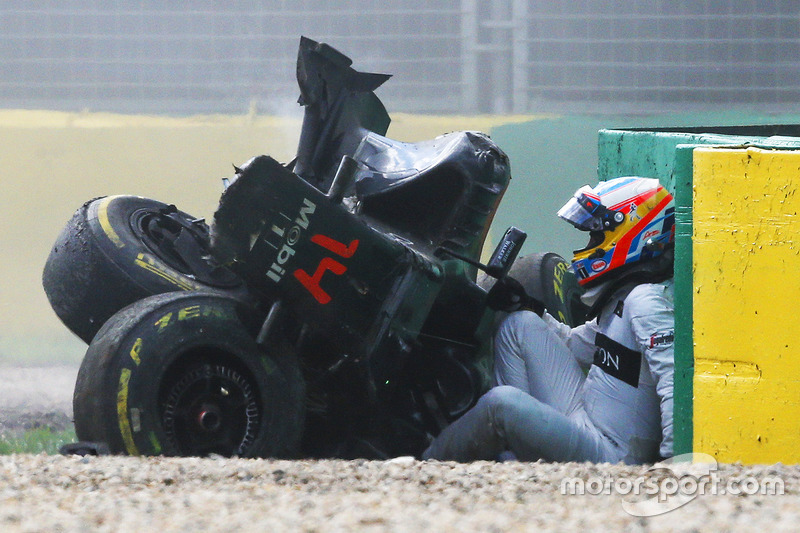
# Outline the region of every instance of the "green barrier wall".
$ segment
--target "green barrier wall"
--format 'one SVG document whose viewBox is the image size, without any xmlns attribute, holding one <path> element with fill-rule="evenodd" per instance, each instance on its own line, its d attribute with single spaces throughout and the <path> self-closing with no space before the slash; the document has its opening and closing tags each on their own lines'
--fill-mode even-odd
<svg viewBox="0 0 800 533">
<path fill-rule="evenodd" d="M 705 452 L 723 461 L 768 462 L 797 460 L 792 444 L 797 427 L 780 414 L 788 409 L 796 410 L 796 357 L 781 357 L 793 343 L 774 331 L 793 331 L 794 296 L 782 296 L 796 287 L 789 277 L 764 273 L 798 265 L 792 239 L 800 233 L 793 204 L 800 143 L 798 126 L 761 126 L 741 128 L 711 127 L 696 131 L 601 131 L 599 135 L 600 179 L 633 173 L 658 178 L 676 194 L 676 250 L 675 273 L 676 334 L 675 415 L 675 453 Z M 764 301 L 765 294 L 778 295 L 770 305 Z M 772 333 L 757 341 L 767 324 Z"/>
</svg>

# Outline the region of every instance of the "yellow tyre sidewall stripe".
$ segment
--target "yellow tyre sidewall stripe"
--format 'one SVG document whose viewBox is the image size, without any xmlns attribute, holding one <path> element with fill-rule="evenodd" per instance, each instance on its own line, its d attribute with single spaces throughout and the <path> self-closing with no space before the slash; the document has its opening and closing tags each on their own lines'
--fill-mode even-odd
<svg viewBox="0 0 800 533">
<path fill-rule="evenodd" d="M 155 275 L 182 290 L 197 290 L 205 287 L 201 284 L 195 282 L 181 273 L 176 271 L 152 255 L 145 253 L 139 253 L 133 260 L 133 264 L 145 271 Z M 114 228 L 108 216 L 108 211 L 110 204 L 122 196 L 116 195 L 103 198 L 92 205 L 88 218 L 95 218 L 103 233 L 117 249 L 125 248 L 125 244 Z"/>
<path fill-rule="evenodd" d="M 104 233 L 117 248 L 121 248 L 125 246 L 113 227 L 108 216 L 108 207 L 111 202 L 120 196 L 112 196 L 101 199 L 97 206 L 97 219 Z"/>
</svg>

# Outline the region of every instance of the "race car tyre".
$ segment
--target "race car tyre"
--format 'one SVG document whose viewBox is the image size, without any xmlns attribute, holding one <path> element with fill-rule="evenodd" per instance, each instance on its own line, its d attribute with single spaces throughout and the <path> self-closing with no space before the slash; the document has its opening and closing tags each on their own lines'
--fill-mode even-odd
<svg viewBox="0 0 800 533">
<path fill-rule="evenodd" d="M 564 323 L 574 326 L 584 323 L 586 318 L 586 309 L 580 298 L 583 291 L 569 267 L 569 263 L 555 252 L 531 254 L 520 258 L 510 268 L 509 275 L 521 283 L 529 293 L 543 302 L 547 311 L 555 318 Z"/>
<path fill-rule="evenodd" d="M 241 301 L 215 293 L 193 291 L 166 293 L 149 297 L 121 310 L 106 322 L 90 344 L 78 374 L 73 400 L 76 435 L 80 441 L 106 444 L 111 453 L 135 455 L 272 457 L 292 457 L 297 451 L 303 428 L 305 392 L 297 358 L 288 344 L 279 343 L 263 348 L 252 339 L 262 316 Z"/>
<path fill-rule="evenodd" d="M 508 275 L 521 283 L 529 295 L 544 303 L 547 312 L 560 321 L 574 327 L 585 322 L 587 309 L 580 299 L 582 290 L 575 276 L 569 269 L 569 264 L 558 254 L 550 252 L 532 254 L 519 257 L 509 270 Z M 494 283 L 494 279 L 482 274 L 478 279 L 479 285 L 488 291 Z M 500 319 L 506 315 L 498 313 Z"/>
<path fill-rule="evenodd" d="M 65 325 L 80 338 L 88 343 L 107 319 L 120 309 L 142 298 L 155 294 L 180 290 L 209 289 L 244 297 L 246 290 L 240 278 L 214 261 L 208 249 L 208 228 L 204 222 L 161 202 L 134 196 L 111 196 L 91 200 L 78 209 L 57 238 L 45 265 L 42 278 L 44 288 L 53 309 Z"/>
</svg>

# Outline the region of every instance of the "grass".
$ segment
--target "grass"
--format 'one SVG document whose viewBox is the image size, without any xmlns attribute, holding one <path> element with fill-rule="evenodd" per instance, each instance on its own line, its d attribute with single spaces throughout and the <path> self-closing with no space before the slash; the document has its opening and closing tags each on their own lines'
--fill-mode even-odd
<svg viewBox="0 0 800 533">
<path fill-rule="evenodd" d="M 74 429 L 70 428 L 62 431 L 54 431 L 50 428 L 45 427 L 25 431 L 17 433 L 0 434 L 0 455 L 19 454 L 38 454 L 42 453 L 54 455 L 59 453 L 59 448 L 63 445 L 77 440 Z"/>
</svg>

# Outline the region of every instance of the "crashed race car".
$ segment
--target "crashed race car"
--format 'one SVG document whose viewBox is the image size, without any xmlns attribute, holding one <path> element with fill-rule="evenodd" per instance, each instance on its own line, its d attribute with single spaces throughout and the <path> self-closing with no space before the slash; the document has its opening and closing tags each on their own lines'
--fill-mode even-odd
<svg viewBox="0 0 800 533">
<path fill-rule="evenodd" d="M 349 58 L 329 46 L 302 37 L 296 70 L 305 114 L 296 159 L 285 165 L 263 154 L 234 169 L 210 225 L 162 202 L 133 196 L 114 196 L 90 200 L 75 213 L 56 241 L 44 269 L 43 284 L 53 309 L 68 328 L 89 344 L 77 378 L 73 402 L 77 438 L 112 452 L 139 455 L 377 458 L 420 454 L 434 435 L 469 409 L 492 384 L 491 336 L 501 314 L 487 307 L 487 290 L 496 279 L 512 275 L 556 317 L 573 325 L 583 320 L 579 286 L 562 258 L 553 253 L 516 257 L 526 234 L 510 227 L 485 265 L 480 262 L 485 239 L 510 177 L 508 157 L 488 136 L 475 132 L 456 132 L 413 144 L 385 138 L 390 118 L 374 91 L 390 76 L 355 71 Z"/>
</svg>

